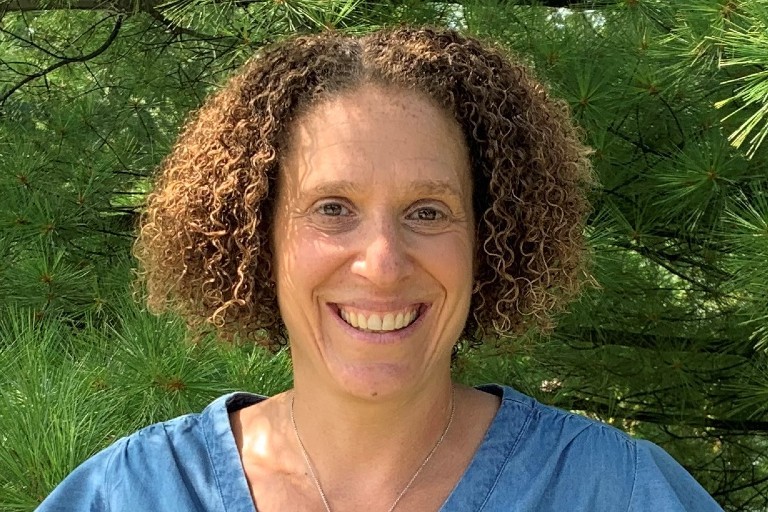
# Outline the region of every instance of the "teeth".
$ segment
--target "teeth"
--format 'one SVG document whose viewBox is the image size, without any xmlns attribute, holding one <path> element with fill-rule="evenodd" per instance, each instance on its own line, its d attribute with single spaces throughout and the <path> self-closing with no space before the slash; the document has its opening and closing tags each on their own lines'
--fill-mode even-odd
<svg viewBox="0 0 768 512">
<path fill-rule="evenodd" d="M 361 330 L 376 331 L 391 331 L 403 328 L 411 324 L 417 318 L 417 311 L 413 310 L 405 313 L 401 312 L 380 314 L 376 313 L 372 313 L 366 317 L 363 313 L 349 312 L 340 308 L 340 316 L 350 325 Z"/>
<path fill-rule="evenodd" d="M 372 330 L 382 330 L 382 321 L 379 315 L 375 314 L 371 314 L 367 320 L 367 329 Z"/>
<path fill-rule="evenodd" d="M 394 315 L 390 313 L 389 313 L 384 316 L 382 323 L 382 330 L 389 331 L 394 330 L 395 328 L 395 322 Z"/>
</svg>

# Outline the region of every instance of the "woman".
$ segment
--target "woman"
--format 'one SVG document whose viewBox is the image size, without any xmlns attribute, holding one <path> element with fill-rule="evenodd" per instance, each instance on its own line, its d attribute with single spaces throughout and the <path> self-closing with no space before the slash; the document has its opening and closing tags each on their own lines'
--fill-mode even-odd
<svg viewBox="0 0 768 512">
<path fill-rule="evenodd" d="M 135 252 L 144 266 L 152 308 L 173 308 L 195 323 L 204 318 L 226 335 L 260 336 L 268 344 L 290 343 L 295 389 L 268 399 L 243 392 L 221 397 L 202 412 L 152 426 L 121 440 L 84 463 L 53 492 L 38 510 L 375 511 L 560 511 L 721 510 L 699 485 L 662 450 L 604 425 L 541 405 L 509 388 L 494 386 L 474 390 L 451 383 L 451 357 L 458 342 L 478 343 L 483 336 L 508 336 L 536 324 L 547 328 L 549 316 L 577 292 L 582 274 L 584 191 L 590 182 L 589 162 L 563 107 L 502 52 L 451 31 L 399 28 L 356 38 L 332 34 L 291 39 L 260 54 L 210 100 L 187 126 L 163 168 L 148 207 Z"/>
</svg>

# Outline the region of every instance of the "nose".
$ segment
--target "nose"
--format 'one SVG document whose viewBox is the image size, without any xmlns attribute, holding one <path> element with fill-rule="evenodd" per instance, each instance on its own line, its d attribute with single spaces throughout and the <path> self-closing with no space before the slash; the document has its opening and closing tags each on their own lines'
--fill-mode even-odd
<svg viewBox="0 0 768 512">
<path fill-rule="evenodd" d="M 363 277 L 373 284 L 383 288 L 397 284 L 413 272 L 413 262 L 410 256 L 402 228 L 396 220 L 379 220 L 364 227 L 360 234 L 363 244 L 352 266 L 352 272 Z"/>
</svg>

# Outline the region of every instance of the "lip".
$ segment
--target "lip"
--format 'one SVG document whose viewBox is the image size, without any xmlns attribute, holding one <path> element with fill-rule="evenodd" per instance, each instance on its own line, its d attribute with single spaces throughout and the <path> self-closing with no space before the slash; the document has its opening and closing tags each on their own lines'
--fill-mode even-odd
<svg viewBox="0 0 768 512">
<path fill-rule="evenodd" d="M 431 304 L 421 303 L 409 303 L 404 306 L 401 302 L 398 306 L 392 303 L 383 304 L 347 303 L 343 305 L 360 309 L 365 309 L 374 312 L 385 312 L 414 306 L 418 306 L 418 316 L 411 324 L 404 328 L 398 330 L 374 332 L 363 332 L 353 327 L 341 318 L 338 304 L 334 303 L 326 303 L 329 312 L 344 331 L 352 337 L 364 342 L 374 344 L 392 344 L 397 343 L 409 337 L 420 325 L 431 308 Z"/>
</svg>

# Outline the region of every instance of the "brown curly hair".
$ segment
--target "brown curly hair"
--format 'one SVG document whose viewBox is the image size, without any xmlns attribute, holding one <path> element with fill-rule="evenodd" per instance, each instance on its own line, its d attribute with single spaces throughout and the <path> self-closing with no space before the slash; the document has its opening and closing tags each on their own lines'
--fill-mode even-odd
<svg viewBox="0 0 768 512">
<path fill-rule="evenodd" d="M 298 117 L 322 101 L 367 83 L 417 91 L 431 98 L 455 118 L 467 139 L 474 185 L 473 204 L 476 222 L 476 273 L 470 313 L 462 337 L 476 342 L 486 336 L 516 334 L 529 327 L 551 328 L 551 315 L 577 293 L 585 275 L 584 218 L 589 206 L 586 194 L 592 180 L 587 148 L 581 144 L 565 104 L 551 99 L 544 87 L 502 50 L 449 29 L 398 27 L 356 37 L 333 33 L 291 38 L 259 53 L 188 121 L 173 150 L 163 164 L 146 210 L 134 250 L 147 286 L 148 304 L 152 311 L 175 310 L 194 324 L 211 323 L 223 334 L 244 333 L 274 347 L 285 343 L 288 336 L 281 322 L 271 270 L 271 229 L 280 159 L 286 152 L 292 126 Z"/>
</svg>

